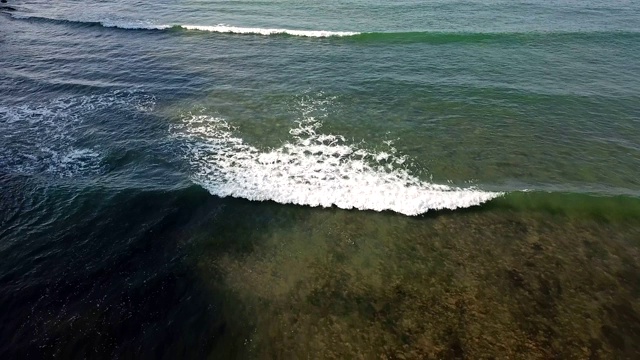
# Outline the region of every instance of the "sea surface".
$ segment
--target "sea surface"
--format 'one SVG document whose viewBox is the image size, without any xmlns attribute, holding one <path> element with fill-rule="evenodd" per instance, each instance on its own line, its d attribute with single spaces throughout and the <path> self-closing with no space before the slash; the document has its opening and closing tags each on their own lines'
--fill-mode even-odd
<svg viewBox="0 0 640 360">
<path fill-rule="evenodd" d="M 640 359 L 640 2 L 623 0 L 317 1 L 115 0 L 9 0 L 0 6 L 0 359 L 78 358 L 401 359 Z"/>
</svg>

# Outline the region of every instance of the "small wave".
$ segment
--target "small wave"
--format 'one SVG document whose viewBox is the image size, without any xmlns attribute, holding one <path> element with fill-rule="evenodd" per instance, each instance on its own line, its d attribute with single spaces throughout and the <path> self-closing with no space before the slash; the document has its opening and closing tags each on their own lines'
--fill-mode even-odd
<svg viewBox="0 0 640 360">
<path fill-rule="evenodd" d="M 390 210 L 407 215 L 418 215 L 431 210 L 463 208 L 481 204 L 503 194 L 496 192 L 487 192 L 472 188 L 463 188 L 434 184 L 420 180 L 402 165 L 407 158 L 388 152 L 375 152 L 347 143 L 345 138 L 339 135 L 317 133 L 322 124 L 313 118 L 300 121 L 299 126 L 290 130 L 291 140 L 280 147 L 265 151 L 245 143 L 241 138 L 233 135 L 234 129 L 224 119 L 205 115 L 188 115 L 179 124 L 174 126 L 174 135 L 185 142 L 188 160 L 194 168 L 193 180 L 213 194 L 222 197 L 228 196 L 258 201 L 274 201 L 278 203 L 379 211 Z"/>
<path fill-rule="evenodd" d="M 640 215 L 640 198 L 637 194 L 606 195 L 594 193 L 553 191 L 529 190 L 510 191 L 507 195 L 488 203 L 486 208 L 491 210 L 528 213 L 539 212 L 555 216 L 565 216 L 575 219 L 590 220 L 598 220 L 608 222 L 624 222 L 629 221 L 637 225 Z"/>
</svg>

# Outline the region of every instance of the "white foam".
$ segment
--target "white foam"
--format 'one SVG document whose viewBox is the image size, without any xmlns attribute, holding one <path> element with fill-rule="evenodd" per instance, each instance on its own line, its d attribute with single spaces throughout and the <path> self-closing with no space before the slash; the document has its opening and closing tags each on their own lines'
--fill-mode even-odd
<svg viewBox="0 0 640 360">
<path fill-rule="evenodd" d="M 358 32 L 335 31 L 317 30 L 299 30 L 276 28 L 237 27 L 220 24 L 215 26 L 193 25 L 176 25 L 187 30 L 193 30 L 223 33 L 243 34 L 270 35 L 274 35 L 285 34 L 293 36 L 308 37 L 315 37 L 319 38 L 324 37 L 340 37 L 358 35 Z M 168 28 L 165 24 L 163 28 Z"/>
<path fill-rule="evenodd" d="M 234 136 L 232 127 L 223 119 L 204 115 L 189 115 L 179 124 L 174 127 L 175 135 L 185 141 L 188 159 L 193 167 L 193 179 L 212 194 L 222 197 L 228 196 L 259 201 L 270 200 L 280 203 L 378 211 L 389 210 L 408 215 L 418 215 L 430 210 L 462 208 L 477 205 L 503 194 L 470 188 L 465 189 L 429 183 L 418 179 L 402 166 L 406 158 L 389 153 L 375 152 L 347 143 L 343 136 L 317 133 L 322 124 L 311 117 L 302 121 L 290 132 L 292 140 L 279 147 L 265 152 L 245 143 L 240 137 Z"/>
</svg>

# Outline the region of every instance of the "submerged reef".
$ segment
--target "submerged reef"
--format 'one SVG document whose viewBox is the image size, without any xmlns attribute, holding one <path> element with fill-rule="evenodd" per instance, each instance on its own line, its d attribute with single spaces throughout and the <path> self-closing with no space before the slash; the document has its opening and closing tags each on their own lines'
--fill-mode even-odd
<svg viewBox="0 0 640 360">
<path fill-rule="evenodd" d="M 558 358 L 636 358 L 640 353 L 640 252 L 638 227 L 620 231 L 617 227 L 625 225 L 556 217 L 481 211 L 453 212 L 422 218 L 340 211 L 317 212 L 309 219 L 267 231 L 262 229 L 245 234 L 252 239 L 251 252 L 234 251 L 202 261 L 199 266 L 204 273 L 224 273 L 223 278 L 211 282 L 211 286 L 225 289 L 236 300 L 226 308 L 229 333 L 238 338 L 238 348 L 246 356 L 260 358 L 291 358 L 312 356 L 316 358 L 442 359 L 485 358 L 543 359 Z"/>
</svg>

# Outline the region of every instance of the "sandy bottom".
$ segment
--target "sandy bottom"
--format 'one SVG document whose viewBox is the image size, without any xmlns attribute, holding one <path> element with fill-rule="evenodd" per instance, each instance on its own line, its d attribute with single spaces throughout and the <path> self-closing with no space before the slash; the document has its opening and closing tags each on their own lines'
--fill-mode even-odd
<svg viewBox="0 0 640 360">
<path fill-rule="evenodd" d="M 274 206 L 283 210 L 272 219 L 288 217 L 287 221 L 260 221 L 250 224 L 231 221 L 227 229 L 236 247 L 221 252 L 212 242 L 203 241 L 197 259 L 198 272 L 214 292 L 228 294 L 223 311 L 226 323 L 217 353 L 226 350 L 244 357 L 265 358 L 358 358 L 368 359 L 483 358 L 537 359 L 564 358 L 639 358 L 640 352 L 640 226 L 632 223 L 611 223 L 543 214 L 476 209 L 466 211 L 448 212 L 413 218 L 387 213 L 330 210 Z"/>
</svg>

